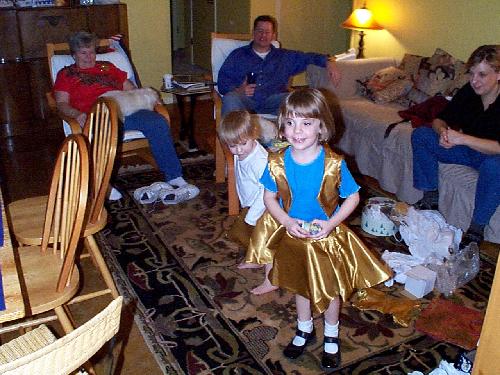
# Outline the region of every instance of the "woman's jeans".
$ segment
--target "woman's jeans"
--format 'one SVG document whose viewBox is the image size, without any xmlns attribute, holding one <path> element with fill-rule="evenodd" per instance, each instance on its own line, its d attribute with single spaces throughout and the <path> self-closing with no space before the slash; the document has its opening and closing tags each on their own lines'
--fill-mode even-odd
<svg viewBox="0 0 500 375">
<path fill-rule="evenodd" d="M 457 164 L 471 167 L 479 172 L 475 197 L 475 204 L 472 219 L 475 224 L 487 225 L 500 203 L 500 155 L 483 154 L 466 146 L 455 146 L 449 149 L 439 146 L 439 135 L 432 128 L 420 127 L 413 131 L 411 139 L 413 152 L 413 183 L 415 188 L 424 191 L 438 190 L 438 162 L 450 164 Z"/>
<path fill-rule="evenodd" d="M 123 130 L 136 130 L 141 131 L 148 140 L 152 154 L 160 170 L 164 173 L 166 181 L 182 176 L 182 168 L 176 153 L 171 134 L 169 125 L 163 116 L 153 111 L 145 110 L 140 110 L 125 118 Z"/>
</svg>

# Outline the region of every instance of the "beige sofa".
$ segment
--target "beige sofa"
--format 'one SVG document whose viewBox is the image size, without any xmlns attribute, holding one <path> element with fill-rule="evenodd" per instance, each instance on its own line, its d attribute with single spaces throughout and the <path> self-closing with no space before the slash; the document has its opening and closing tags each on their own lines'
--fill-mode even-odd
<svg viewBox="0 0 500 375">
<path fill-rule="evenodd" d="M 413 130 L 409 123 L 398 124 L 384 140 L 384 134 L 388 125 L 401 119 L 397 112 L 405 107 L 393 102 L 386 104 L 377 104 L 357 94 L 357 80 L 361 80 L 388 66 L 397 66 L 398 60 L 391 58 L 369 58 L 355 60 L 341 61 L 337 63 L 342 74 L 342 79 L 339 87 L 334 87 L 329 80 L 325 69 L 310 65 L 307 71 L 307 79 L 310 87 L 330 89 L 339 98 L 345 122 L 345 132 L 337 145 L 345 154 L 353 157 L 361 173 L 376 178 L 383 189 L 396 195 L 400 200 L 413 204 L 422 197 L 422 193 L 413 187 L 412 166 L 411 134 Z M 474 202 L 474 196 L 477 179 L 477 172 L 465 166 L 440 164 L 440 194 L 439 209 L 449 223 L 463 229 L 467 229 L 470 223 Z M 500 243 L 500 208 L 498 208 L 485 231 L 485 239 L 492 242 Z"/>
</svg>

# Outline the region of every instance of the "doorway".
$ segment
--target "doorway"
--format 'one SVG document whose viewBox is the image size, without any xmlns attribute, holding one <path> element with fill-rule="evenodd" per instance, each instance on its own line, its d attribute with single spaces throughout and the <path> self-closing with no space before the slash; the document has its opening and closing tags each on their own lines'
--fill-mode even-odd
<svg viewBox="0 0 500 375">
<path fill-rule="evenodd" d="M 210 73 L 211 69 L 210 56 L 210 33 L 215 30 L 216 0 L 171 0 L 172 49 L 172 66 L 174 74 L 201 74 Z"/>
</svg>

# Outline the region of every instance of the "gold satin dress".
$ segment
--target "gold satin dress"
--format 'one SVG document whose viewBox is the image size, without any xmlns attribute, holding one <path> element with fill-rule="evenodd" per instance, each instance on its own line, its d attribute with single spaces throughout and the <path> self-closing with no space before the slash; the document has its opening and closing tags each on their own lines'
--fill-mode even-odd
<svg viewBox="0 0 500 375">
<path fill-rule="evenodd" d="M 270 277 L 272 284 L 309 299 L 314 312 L 321 313 L 325 311 L 333 299 L 339 296 L 346 302 L 356 290 L 372 287 L 392 277 L 391 269 L 371 251 L 346 225 L 342 224 L 335 228 L 328 237 L 319 240 L 301 239 L 292 236 L 266 211 L 258 221 L 252 235 L 245 262 L 264 264 L 274 262 Z M 340 182 L 340 166 L 343 158 L 335 153 L 325 145 L 325 168 L 318 199 L 324 211 L 330 218 L 338 204 L 338 189 Z M 288 211 L 292 199 L 285 173 L 284 162 L 284 149 L 278 153 L 269 155 L 269 169 L 278 187 L 278 194 L 282 200 L 284 209 Z"/>
</svg>

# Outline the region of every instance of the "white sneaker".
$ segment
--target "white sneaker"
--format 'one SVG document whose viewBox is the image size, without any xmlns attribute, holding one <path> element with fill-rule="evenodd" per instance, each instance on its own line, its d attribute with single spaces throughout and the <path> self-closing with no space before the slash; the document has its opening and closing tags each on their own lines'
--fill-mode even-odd
<svg viewBox="0 0 500 375">
<path fill-rule="evenodd" d="M 162 199 L 164 195 L 166 195 L 168 191 L 173 190 L 173 187 L 169 184 L 165 182 L 156 182 L 148 186 L 144 186 L 139 188 L 134 191 L 134 197 L 139 203 L 144 204 L 150 204 Z"/>
<path fill-rule="evenodd" d="M 162 197 L 162 202 L 167 205 L 172 205 L 180 203 L 191 199 L 195 197 L 199 194 L 199 190 L 196 186 L 189 184 L 180 187 L 169 191 Z"/>
<path fill-rule="evenodd" d="M 119 200 L 123 197 L 122 195 L 116 188 L 112 187 L 111 186 L 111 190 L 109 194 L 108 199 L 110 201 L 115 201 Z"/>
</svg>

